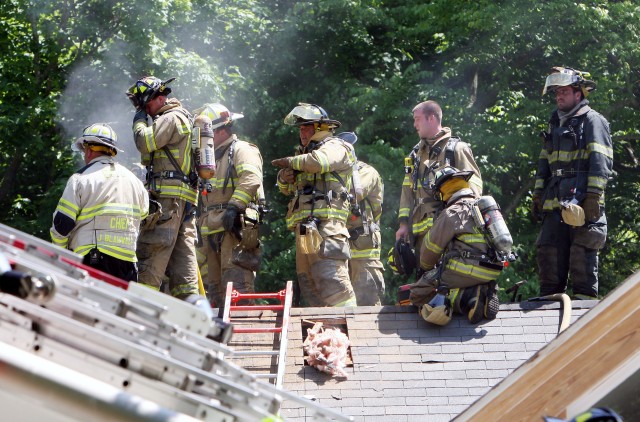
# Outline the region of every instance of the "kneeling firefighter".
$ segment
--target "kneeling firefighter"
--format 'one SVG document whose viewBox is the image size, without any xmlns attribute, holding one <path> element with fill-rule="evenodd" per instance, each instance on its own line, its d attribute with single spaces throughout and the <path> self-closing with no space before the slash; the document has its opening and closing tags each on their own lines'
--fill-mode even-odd
<svg viewBox="0 0 640 422">
<path fill-rule="evenodd" d="M 448 166 L 436 171 L 433 188 L 435 197 L 444 203 L 445 207 L 426 236 L 420 257 L 420 266 L 425 272 L 417 282 L 411 285 L 410 302 L 420 308 L 420 314 L 426 321 L 439 325 L 445 325 L 450 321 L 453 312 L 465 315 L 471 323 L 478 323 L 483 317 L 490 320 L 495 318 L 499 309 L 496 280 L 505 265 L 514 256 L 511 252 L 512 240 L 493 198 L 485 196 L 478 198 L 470 188 L 468 181 L 473 173 Z"/>
<path fill-rule="evenodd" d="M 342 139 L 334 136 L 334 130 L 341 125 L 338 121 L 331 119 L 323 108 L 316 105 L 300 103 L 284 118 L 284 124 L 299 127 L 299 145 L 295 156 L 280 158 L 272 161 L 273 165 L 280 168 L 277 179 L 278 187 L 283 194 L 293 196 L 289 203 L 286 218 L 287 227 L 296 234 L 296 267 L 300 292 L 309 306 L 356 306 L 356 298 L 350 281 L 347 262 L 351 257 L 346 224 L 351 209 L 350 195 L 353 168 L 356 161 L 353 146 Z"/>
<path fill-rule="evenodd" d="M 205 188 L 201 193 L 202 208 L 198 224 L 203 241 L 199 251 L 205 258 L 200 265 L 202 275 L 206 266 L 207 277 L 204 282 L 209 300 L 217 307 L 223 308 L 227 283 L 232 281 L 235 290 L 244 293 L 253 293 L 255 275 L 261 263 L 260 245 L 258 231 L 266 207 L 263 188 L 262 158 L 258 146 L 238 139 L 233 132 L 233 123 L 244 116 L 239 113 L 230 112 L 223 104 L 214 103 L 205 105 L 196 111 L 196 123 L 200 120 L 205 121 L 202 134 L 213 138 L 215 154 L 215 171 L 206 181 Z"/>
</svg>

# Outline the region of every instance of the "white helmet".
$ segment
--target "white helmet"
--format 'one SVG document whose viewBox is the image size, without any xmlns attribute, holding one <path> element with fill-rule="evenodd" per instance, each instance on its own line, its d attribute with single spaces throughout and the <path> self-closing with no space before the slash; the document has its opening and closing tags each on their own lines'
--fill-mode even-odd
<svg viewBox="0 0 640 422">
<path fill-rule="evenodd" d="M 217 103 L 208 103 L 195 111 L 196 114 L 205 116 L 211 119 L 212 123 L 212 131 L 222 126 L 231 125 L 236 120 L 243 118 L 244 114 L 231 112 L 224 105 Z"/>
<path fill-rule="evenodd" d="M 117 143 L 117 135 L 113 129 L 108 124 L 102 123 L 96 123 L 86 127 L 83 131 L 83 135 L 77 139 L 72 145 L 72 149 L 75 151 L 80 152 L 84 151 L 84 144 L 101 145 L 108 147 L 112 153 L 111 155 L 116 155 L 118 152 L 123 152 L 116 147 Z"/>
</svg>

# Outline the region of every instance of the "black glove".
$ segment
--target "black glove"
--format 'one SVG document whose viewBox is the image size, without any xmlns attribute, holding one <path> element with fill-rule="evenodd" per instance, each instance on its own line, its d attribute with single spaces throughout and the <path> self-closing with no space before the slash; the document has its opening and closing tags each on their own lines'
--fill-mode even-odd
<svg viewBox="0 0 640 422">
<path fill-rule="evenodd" d="M 587 193 L 582 205 L 583 210 L 584 209 L 586 221 L 591 222 L 596 222 L 600 217 L 600 206 L 599 204 L 600 194 L 594 193 Z"/>
<path fill-rule="evenodd" d="M 530 211 L 530 216 L 531 220 L 534 224 L 538 222 L 540 219 L 541 214 L 542 210 L 542 206 L 541 197 L 538 195 L 533 195 L 532 200 Z"/>
<path fill-rule="evenodd" d="M 134 125 L 137 121 L 142 120 L 146 123 L 147 121 L 147 114 L 145 108 L 139 108 L 141 109 L 137 109 L 133 119 L 133 123 Z"/>
<path fill-rule="evenodd" d="M 239 208 L 232 204 L 228 204 L 222 219 L 223 226 L 226 231 L 232 233 L 238 240 L 242 240 L 241 226 L 240 219 L 240 215 Z"/>
</svg>

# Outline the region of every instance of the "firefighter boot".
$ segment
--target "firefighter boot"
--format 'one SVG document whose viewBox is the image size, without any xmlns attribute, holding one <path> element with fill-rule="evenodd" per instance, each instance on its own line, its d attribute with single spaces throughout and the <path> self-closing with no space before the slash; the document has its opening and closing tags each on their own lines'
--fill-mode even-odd
<svg viewBox="0 0 640 422">
<path fill-rule="evenodd" d="M 479 322 L 483 318 L 486 300 L 486 285 L 477 285 L 475 286 L 467 287 L 461 290 L 457 295 L 455 299 L 455 310 L 460 313 L 467 316 L 470 323 L 475 324 Z"/>
<path fill-rule="evenodd" d="M 499 310 L 499 300 L 497 292 L 497 284 L 495 281 L 491 281 L 487 287 L 487 297 L 484 309 L 484 317 L 489 320 L 495 319 Z"/>
</svg>

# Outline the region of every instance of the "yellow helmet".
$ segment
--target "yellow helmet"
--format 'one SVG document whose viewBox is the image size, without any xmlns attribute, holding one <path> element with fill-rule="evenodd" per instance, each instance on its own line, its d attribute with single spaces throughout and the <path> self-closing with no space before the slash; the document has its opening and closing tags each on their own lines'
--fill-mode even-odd
<svg viewBox="0 0 640 422">
<path fill-rule="evenodd" d="M 284 120 L 284 124 L 292 126 L 299 126 L 307 124 L 315 124 L 323 130 L 334 129 L 340 127 L 341 123 L 336 120 L 330 119 L 326 111 L 318 105 L 305 103 L 300 103 L 295 108 L 288 113 Z M 326 129 L 321 127 L 326 124 Z"/>
<path fill-rule="evenodd" d="M 223 126 L 232 125 L 233 122 L 244 117 L 243 113 L 237 113 L 231 112 L 224 105 L 217 103 L 209 103 L 194 111 L 198 115 L 203 115 L 211 119 L 213 130 Z"/>
<path fill-rule="evenodd" d="M 587 95 L 596 88 L 596 82 L 586 79 L 591 77 L 590 72 L 582 71 L 567 67 L 553 67 L 550 74 L 547 76 L 542 93 L 543 96 L 546 92 L 554 92 L 557 87 L 566 86 L 571 86 L 576 88 L 580 88 L 585 98 Z"/>
</svg>

